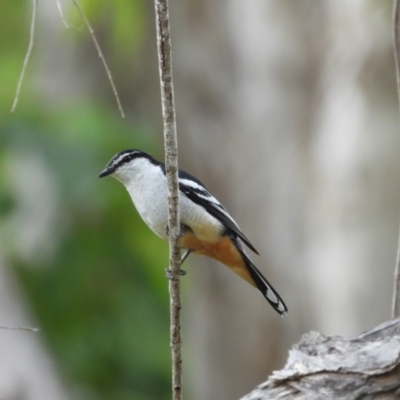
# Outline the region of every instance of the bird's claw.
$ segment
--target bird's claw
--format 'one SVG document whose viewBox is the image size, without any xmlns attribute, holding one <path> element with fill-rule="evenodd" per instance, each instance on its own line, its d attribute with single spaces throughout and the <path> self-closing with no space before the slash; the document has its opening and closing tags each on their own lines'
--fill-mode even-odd
<svg viewBox="0 0 400 400">
<path fill-rule="evenodd" d="M 166 268 L 166 275 L 167 279 L 171 280 L 174 279 L 174 275 L 173 277 L 172 272 L 170 268 Z M 181 269 L 179 271 L 179 275 L 182 276 L 186 275 L 188 273 L 185 270 Z"/>
<path fill-rule="evenodd" d="M 184 237 L 183 236 L 185 232 L 185 226 L 181 224 L 180 227 L 180 231 L 178 235 L 178 238 Z M 166 225 L 165 228 L 165 232 L 168 237 L 170 236 L 170 230 L 168 225 Z"/>
</svg>

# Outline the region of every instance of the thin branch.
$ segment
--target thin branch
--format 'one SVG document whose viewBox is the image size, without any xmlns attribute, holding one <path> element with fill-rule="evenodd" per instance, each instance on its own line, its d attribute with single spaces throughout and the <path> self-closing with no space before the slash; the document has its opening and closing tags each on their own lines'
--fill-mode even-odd
<svg viewBox="0 0 400 400">
<path fill-rule="evenodd" d="M 7 326 L 0 326 L 0 329 L 7 330 L 13 330 L 24 331 L 35 332 L 39 332 L 40 330 L 39 328 L 27 327 L 8 326 Z"/>
<path fill-rule="evenodd" d="M 65 28 L 69 28 L 69 25 L 66 20 L 64 16 L 63 10 L 61 5 L 60 0 L 56 0 L 57 8 L 61 19 L 65 27 Z"/>
<path fill-rule="evenodd" d="M 33 6 L 31 22 L 30 31 L 30 35 L 28 48 L 23 64 L 22 70 L 18 81 L 16 93 L 14 99 L 13 106 L 12 104 L 11 112 L 14 112 L 18 103 L 20 93 L 26 69 L 31 55 L 34 42 L 35 23 L 36 17 L 37 4 L 37 0 L 33 0 Z"/>
<path fill-rule="evenodd" d="M 77 1 L 78 0 L 72 0 L 74 5 L 76 6 L 89 32 L 91 36 L 97 51 L 98 55 L 102 62 L 107 74 L 110 83 L 120 112 L 122 118 L 126 117 L 125 116 L 119 97 L 116 87 L 114 83 L 112 75 L 106 61 L 99 44 L 95 35 L 94 31 L 91 26 L 83 11 Z"/>
<path fill-rule="evenodd" d="M 164 132 L 166 171 L 169 195 L 168 199 L 168 217 L 170 253 L 170 272 L 171 278 L 169 282 L 170 302 L 170 342 L 172 361 L 172 400 L 182 400 L 182 327 L 180 285 L 180 250 L 179 243 L 180 227 L 178 187 L 178 161 L 177 138 L 174 99 L 173 85 L 172 62 L 170 30 L 168 4 L 168 0 L 155 0 L 155 8 L 157 32 L 157 42 L 159 65 Z"/>
<path fill-rule="evenodd" d="M 397 87 L 398 94 L 399 100 L 399 108 L 400 106 L 400 34 L 399 30 L 400 16 L 400 9 L 399 0 L 394 0 L 393 13 L 393 29 L 394 51 L 395 65 L 396 69 Z M 399 233 L 398 248 L 397 253 L 397 257 L 395 269 L 394 280 L 394 285 L 392 305 L 392 319 L 396 318 L 400 316 L 400 302 L 399 298 L 400 292 L 400 231 Z"/>
</svg>

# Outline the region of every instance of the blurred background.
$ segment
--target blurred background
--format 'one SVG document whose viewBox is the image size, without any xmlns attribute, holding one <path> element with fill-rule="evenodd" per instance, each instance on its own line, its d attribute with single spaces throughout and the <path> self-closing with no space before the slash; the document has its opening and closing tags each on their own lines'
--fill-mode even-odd
<svg viewBox="0 0 400 400">
<path fill-rule="evenodd" d="M 184 310 L 184 366 L 185 398 L 193 400 L 239 399 L 276 369 L 283 367 L 289 348 L 311 329 L 327 334 L 356 335 L 390 318 L 390 312 L 400 208 L 398 107 L 391 39 L 391 2 L 329 0 L 170 1 L 180 166 L 197 176 L 228 209 L 261 254 L 252 258 L 284 298 L 290 311 L 287 317 L 281 319 L 258 292 L 218 263 L 194 256 L 186 263 L 187 275 L 182 279 Z M 16 112 L 10 110 L 28 44 L 32 2 L 25 0 L 3 2 L 0 17 L 1 91 L 0 158 L 0 325 L 40 327 L 40 333 L 0 330 L 0 398 L 6 400 L 149 400 L 170 398 L 169 301 L 164 270 L 168 261 L 168 245 L 152 234 L 140 220 L 123 186 L 112 179 L 97 180 L 98 174 L 115 153 L 125 148 L 141 148 L 162 160 L 163 141 L 153 2 L 144 0 L 79 1 L 93 27 L 108 62 L 127 115 L 121 120 L 108 79 L 82 19 L 70 0 L 59 1 L 68 27 L 64 24 L 55 0 L 39 1 L 34 46 Z"/>
</svg>

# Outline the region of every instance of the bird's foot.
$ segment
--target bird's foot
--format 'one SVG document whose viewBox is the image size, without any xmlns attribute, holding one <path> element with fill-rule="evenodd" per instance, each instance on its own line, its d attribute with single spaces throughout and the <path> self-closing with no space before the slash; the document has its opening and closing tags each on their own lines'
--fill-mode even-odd
<svg viewBox="0 0 400 400">
<path fill-rule="evenodd" d="M 178 235 L 178 239 L 179 238 L 183 237 L 184 234 L 187 229 L 187 227 L 185 225 L 181 224 L 180 227 L 180 231 Z M 170 232 L 169 225 L 166 225 L 165 228 L 165 232 L 168 237 L 170 236 Z"/>
<path fill-rule="evenodd" d="M 172 276 L 172 272 L 170 268 L 166 268 L 166 278 L 170 280 L 174 279 L 173 274 Z M 179 275 L 182 276 L 186 275 L 188 273 L 185 270 L 181 269 L 179 271 Z"/>
</svg>

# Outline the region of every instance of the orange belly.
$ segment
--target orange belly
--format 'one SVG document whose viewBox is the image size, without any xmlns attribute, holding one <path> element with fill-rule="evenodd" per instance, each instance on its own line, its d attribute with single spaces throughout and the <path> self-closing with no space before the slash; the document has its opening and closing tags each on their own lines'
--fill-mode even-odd
<svg viewBox="0 0 400 400">
<path fill-rule="evenodd" d="M 238 275 L 254 286 L 256 285 L 249 272 L 241 254 L 233 244 L 230 238 L 226 236 L 222 236 L 217 242 L 211 243 L 198 240 L 192 231 L 188 231 L 180 238 L 180 246 L 187 249 L 191 249 L 194 253 L 210 257 L 220 262 L 229 268 Z"/>
</svg>

